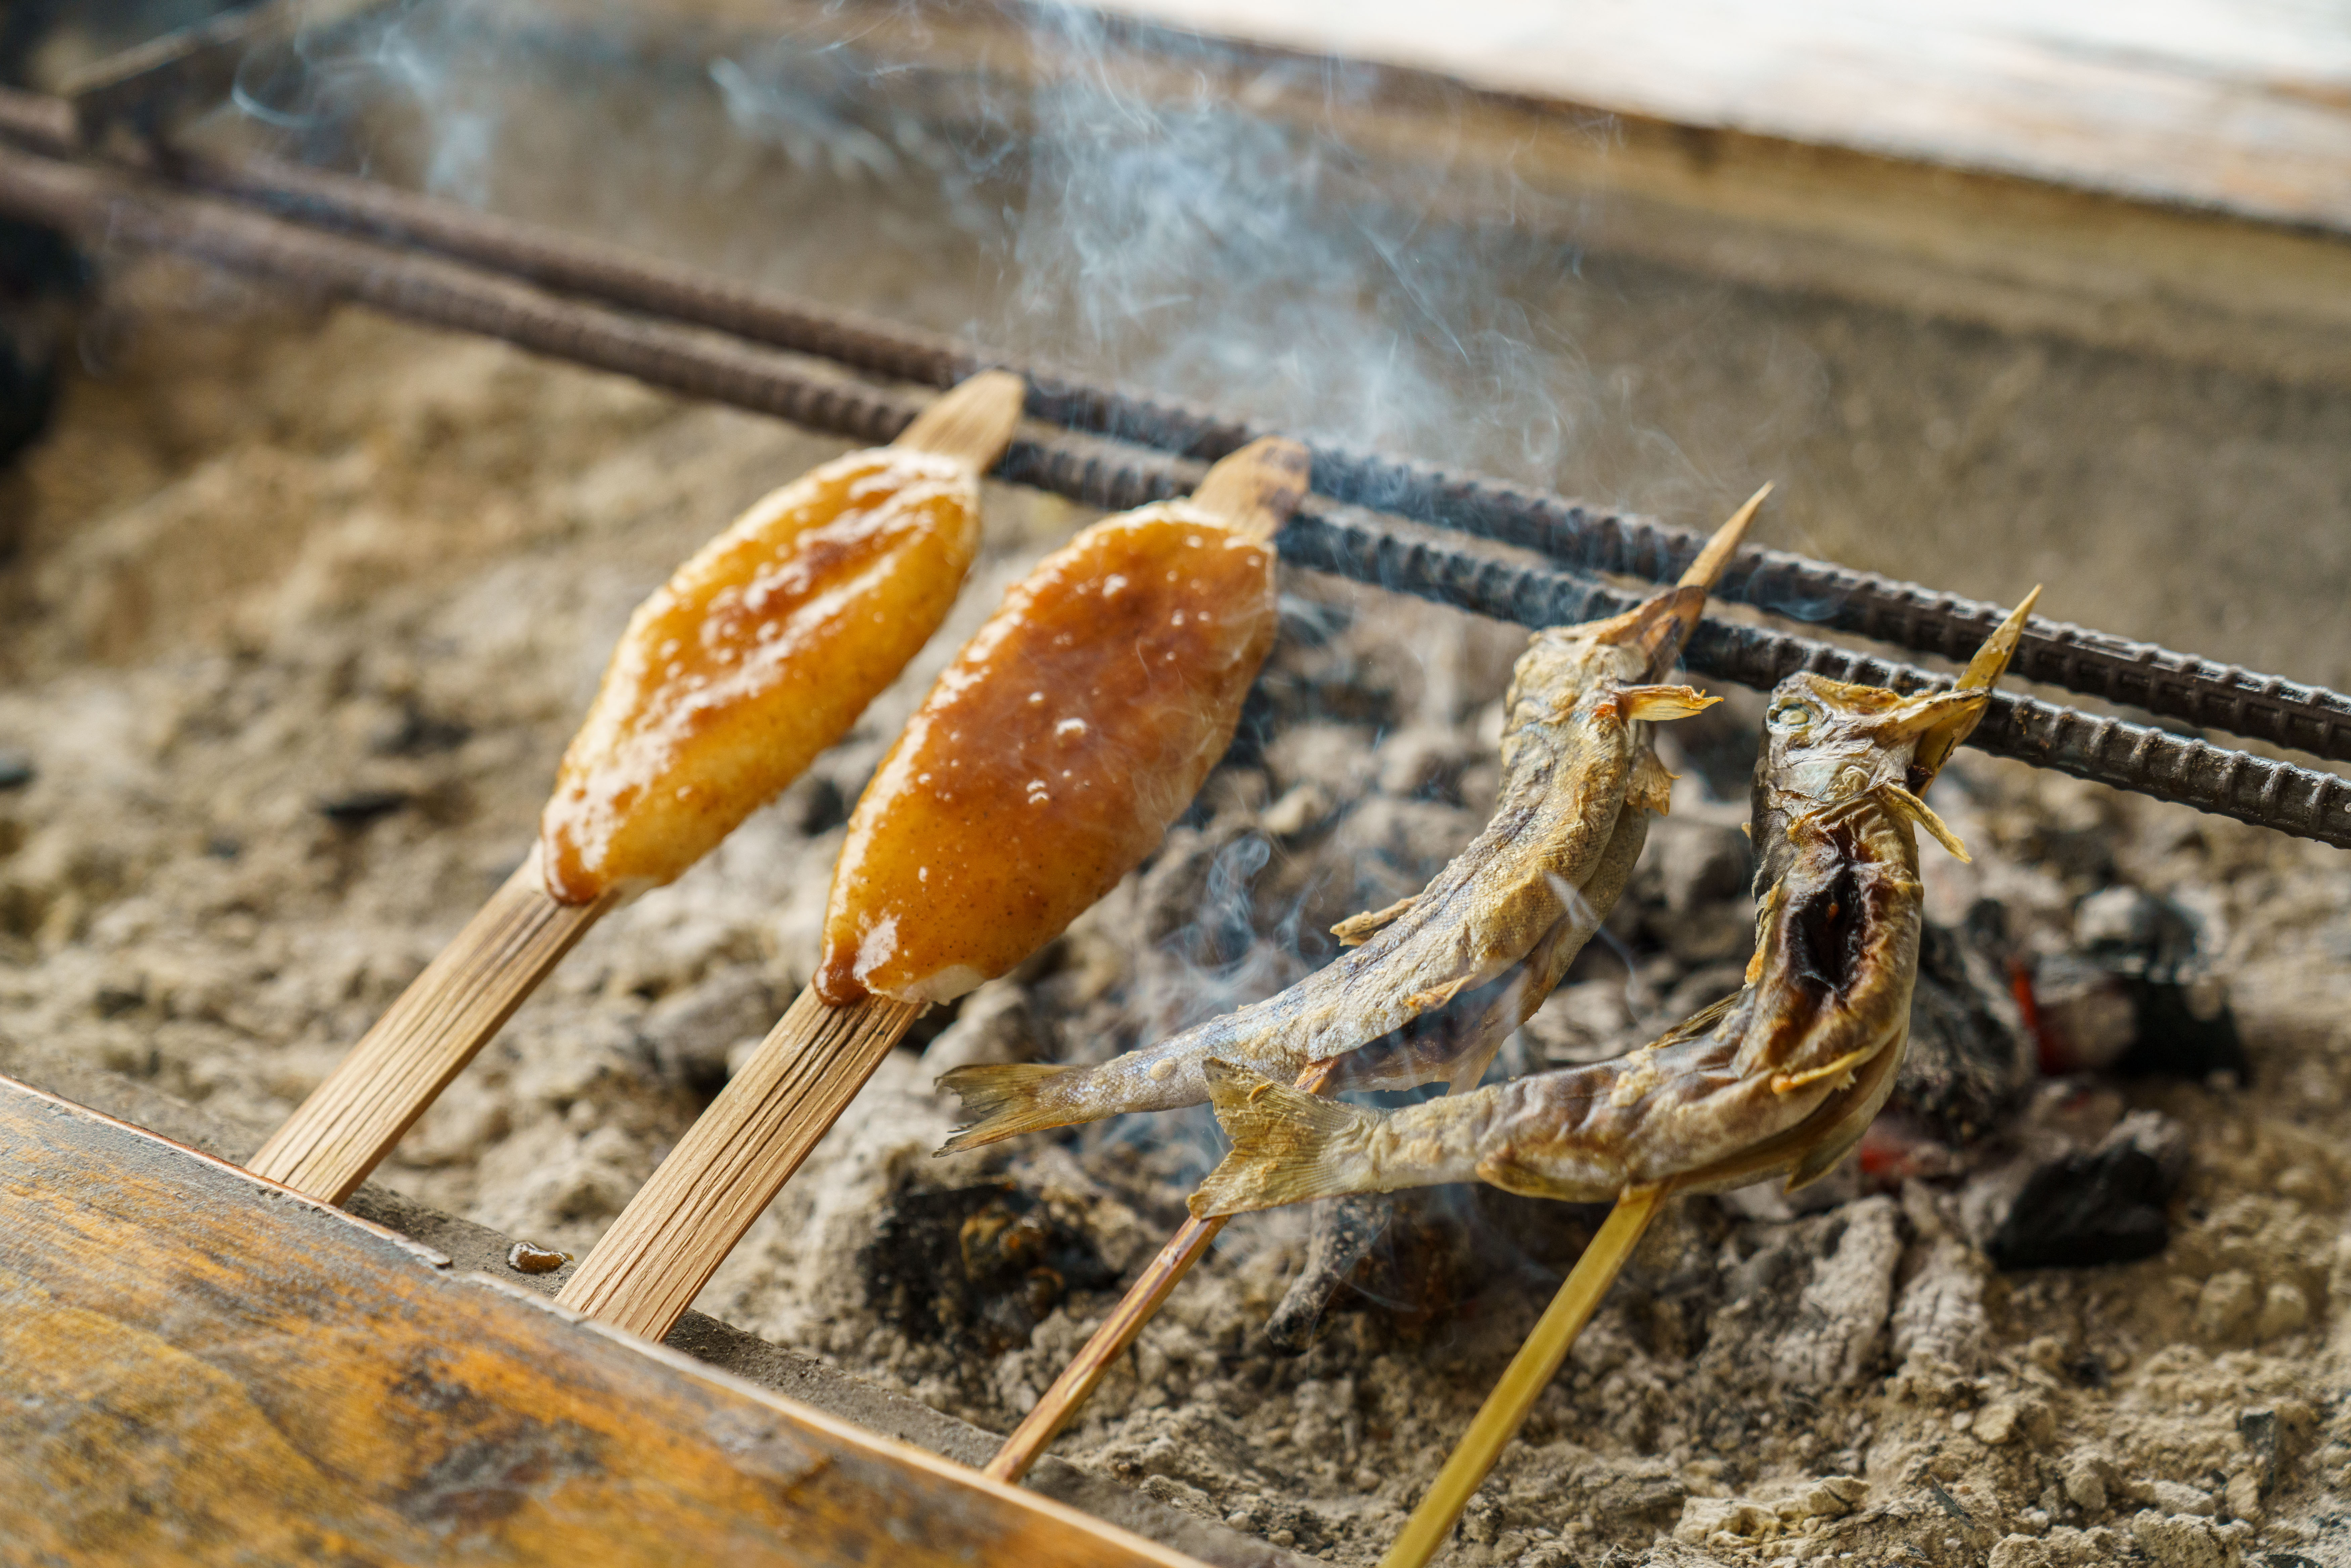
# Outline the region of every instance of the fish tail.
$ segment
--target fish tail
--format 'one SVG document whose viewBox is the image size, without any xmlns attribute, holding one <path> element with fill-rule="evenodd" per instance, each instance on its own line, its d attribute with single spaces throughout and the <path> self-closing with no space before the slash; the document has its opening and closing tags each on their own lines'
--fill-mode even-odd
<svg viewBox="0 0 2351 1568">
<path fill-rule="evenodd" d="M 937 1086 L 958 1094 L 968 1120 L 935 1152 L 942 1155 L 998 1142 L 1026 1133 L 1092 1120 L 1095 1117 L 1071 1091 L 1086 1070 L 1073 1065 L 1033 1064 L 969 1065 L 954 1069 L 938 1078 Z"/>
<path fill-rule="evenodd" d="M 1235 1146 L 1189 1200 L 1194 1214 L 1206 1218 L 1372 1189 L 1371 1137 L 1384 1118 L 1381 1113 L 1311 1094 L 1228 1063 L 1212 1060 L 1205 1064 L 1216 1113 Z"/>
</svg>

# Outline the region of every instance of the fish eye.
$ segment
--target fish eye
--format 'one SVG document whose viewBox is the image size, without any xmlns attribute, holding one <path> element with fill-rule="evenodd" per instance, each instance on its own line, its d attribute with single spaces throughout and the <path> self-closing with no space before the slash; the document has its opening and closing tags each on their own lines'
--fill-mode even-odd
<svg viewBox="0 0 2351 1568">
<path fill-rule="evenodd" d="M 1784 733 L 1800 733 L 1813 726 L 1818 716 L 1810 706 L 1799 700 L 1790 699 L 1774 706 L 1767 714 L 1766 722 L 1769 728 Z"/>
</svg>

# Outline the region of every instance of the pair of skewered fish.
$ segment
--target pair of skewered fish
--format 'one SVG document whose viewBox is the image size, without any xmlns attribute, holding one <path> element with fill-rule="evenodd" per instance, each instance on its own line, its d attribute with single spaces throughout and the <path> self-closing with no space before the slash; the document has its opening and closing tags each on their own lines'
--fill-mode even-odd
<svg viewBox="0 0 2351 1568">
<path fill-rule="evenodd" d="M 1658 1183 L 1682 1190 L 1725 1189 L 1785 1172 L 1792 1187 L 1823 1176 L 1857 1141 L 1890 1092 L 1907 1041 L 1921 916 L 1917 831 L 1965 859 L 1964 849 L 1919 797 L 1984 711 L 2038 591 L 1991 634 L 1951 690 L 1909 696 L 1798 673 L 1772 692 L 1754 781 L 1758 940 L 1742 989 L 1624 1058 L 1470 1092 L 1501 1042 L 1548 995 L 1619 894 L 1670 784 L 1650 745 L 1649 724 L 1701 711 L 1713 698 L 1653 682 L 1670 666 L 1705 597 L 1703 562 L 1683 584 L 1621 618 L 1540 632 L 1518 665 L 1507 705 L 1501 802 L 1489 826 L 1416 898 L 1335 928 L 1354 949 L 1283 993 L 1095 1068 L 968 1067 L 942 1079 L 978 1117 L 943 1153 L 1044 1127 L 1212 1101 L 1235 1146 L 1191 1201 L 1199 1216 L 1475 1178 L 1525 1195 L 1591 1201 Z M 1325 1088 L 1396 1089 L 1443 1080 L 1455 1095 L 1390 1113 L 1322 1098 L 1277 1081 L 1311 1076 Z"/>
</svg>

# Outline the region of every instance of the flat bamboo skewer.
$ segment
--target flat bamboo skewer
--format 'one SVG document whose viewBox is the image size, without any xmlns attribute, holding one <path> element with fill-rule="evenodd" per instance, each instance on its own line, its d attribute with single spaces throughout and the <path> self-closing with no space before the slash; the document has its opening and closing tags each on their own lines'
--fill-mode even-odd
<svg viewBox="0 0 2351 1568">
<path fill-rule="evenodd" d="M 988 1478 L 1010 1484 L 1021 1479 L 1093 1392 L 1111 1366 L 1125 1353 L 1176 1286 L 1206 1252 L 1232 1216 L 1188 1217 L 1102 1322 L 982 1469 Z M 1340 1066 L 1336 1061 L 1315 1064 L 1296 1080 L 1299 1089 L 1322 1094 Z"/>
<path fill-rule="evenodd" d="M 560 1291 L 558 1303 L 656 1343 L 664 1338 L 927 1004 L 871 995 L 838 1007 L 824 1002 L 812 981 L 638 1193 Z M 1221 519 L 1228 532 L 1267 546 L 1305 487 L 1304 455 L 1294 444 L 1266 438 L 1217 464 L 1189 498 L 1194 507 Z M 1057 932 L 1040 934 L 1037 946 Z"/>
<path fill-rule="evenodd" d="M 1552 1301 L 1520 1349 L 1383 1560 L 1380 1568 L 1423 1568 L 1442 1546 L 1505 1448 L 1521 1427 L 1536 1399 L 1556 1375 L 1568 1352 L 1662 1205 L 1667 1187 L 1657 1185 L 1630 1188 L 1620 1195 L 1606 1221 L 1578 1260 Z"/>
<path fill-rule="evenodd" d="M 341 1204 L 578 941 L 621 899 L 611 894 L 579 905 L 560 904 L 548 893 L 537 847 L 459 934 L 404 991 L 313 1093 L 246 1164 L 255 1174 L 334 1204 Z"/>
<path fill-rule="evenodd" d="M 523 863 L 246 1165 L 256 1174 L 332 1203 L 343 1203 L 568 952 L 604 915 L 626 901 L 630 891 L 611 888 L 581 903 L 564 903 L 549 891 L 539 848 L 535 846 Z M 1008 372 L 990 371 L 971 378 L 929 404 L 891 444 L 961 459 L 980 472 L 994 465 L 1019 414 L 1027 384 Z"/>
<path fill-rule="evenodd" d="M 829 1006 L 811 989 L 804 989 L 716 1101 L 653 1173 L 560 1291 L 559 1303 L 653 1341 L 663 1339 L 773 1197 L 786 1184 L 925 1008 L 877 996 L 841 1009 Z"/>
<path fill-rule="evenodd" d="M 1206 1252 L 1230 1218 L 1229 1214 L 1205 1219 L 1189 1217 L 983 1469 L 989 1477 L 1010 1483 L 1023 1478 L 1099 1385 L 1110 1367 L 1130 1346 L 1175 1287 Z M 1742 542 L 1750 524 L 1773 487 L 1767 482 L 1714 534 L 1677 585 L 1710 591 Z M 1338 1069 L 1335 1061 L 1311 1069 L 1296 1081 L 1301 1090 L 1320 1094 Z M 1680 647 L 1677 639 L 1670 651 L 1654 649 L 1658 664 L 1669 668 Z M 1666 668 L 1653 668 L 1653 677 L 1662 677 Z"/>
</svg>

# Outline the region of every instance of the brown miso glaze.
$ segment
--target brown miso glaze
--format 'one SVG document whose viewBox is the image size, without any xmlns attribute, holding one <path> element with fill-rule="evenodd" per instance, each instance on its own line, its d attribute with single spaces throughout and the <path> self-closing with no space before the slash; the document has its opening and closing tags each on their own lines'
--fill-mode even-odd
<svg viewBox="0 0 2351 1568">
<path fill-rule="evenodd" d="M 548 892 L 562 903 L 586 903 L 607 891 L 658 885 L 674 879 L 800 773 L 898 674 L 950 610 L 979 538 L 977 482 L 967 466 L 951 458 L 899 447 L 852 453 L 773 493 L 688 561 L 632 615 L 585 723 L 568 750 L 541 827 Z"/>
<path fill-rule="evenodd" d="M 1011 969 L 1107 891 L 1158 842 L 1228 744 L 1242 700 L 1272 643 L 1277 621 L 1273 553 L 1176 502 L 1100 522 L 1039 565 L 943 674 L 859 802 L 833 883 L 816 990 L 837 1007 L 877 994 L 905 1001 L 944 1000 Z"/>
</svg>

